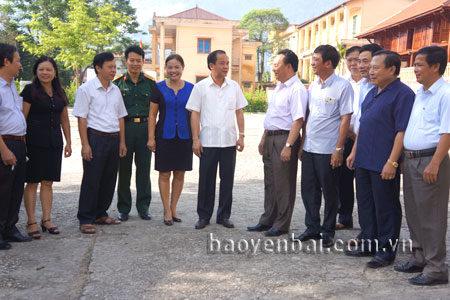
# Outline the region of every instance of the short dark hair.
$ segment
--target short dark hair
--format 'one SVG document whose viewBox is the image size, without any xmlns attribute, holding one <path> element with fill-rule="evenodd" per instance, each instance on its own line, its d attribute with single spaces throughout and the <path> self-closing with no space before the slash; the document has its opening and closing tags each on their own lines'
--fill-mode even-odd
<svg viewBox="0 0 450 300">
<path fill-rule="evenodd" d="M 210 63 L 211 63 L 215 65 L 217 61 L 217 55 L 220 54 L 225 54 L 227 53 L 223 50 L 215 50 L 208 55 L 207 59 L 208 69 L 211 70 L 210 65 L 209 67 Z"/>
<path fill-rule="evenodd" d="M 377 44 L 373 43 L 365 45 L 363 45 L 360 49 L 360 53 L 367 51 L 371 52 L 372 58 L 376 52 L 382 50 L 383 50 L 383 48 Z"/>
<path fill-rule="evenodd" d="M 380 50 L 376 52 L 375 52 L 373 56 L 385 55 L 384 62 L 385 68 L 389 68 L 393 66 L 395 66 L 395 75 L 398 76 L 400 72 L 401 60 L 400 55 L 396 52 L 388 50 Z"/>
<path fill-rule="evenodd" d="M 284 55 L 283 64 L 288 65 L 289 63 L 292 67 L 294 72 L 297 72 L 298 68 L 298 62 L 299 64 L 298 56 L 292 51 L 288 49 L 282 49 L 277 52 L 277 55 L 281 55 L 280 54 Z"/>
<path fill-rule="evenodd" d="M 182 65 L 183 69 L 185 66 L 183 58 L 182 59 L 181 55 L 177 54 L 172 54 L 168 56 L 165 61 L 165 66 L 167 66 L 167 64 L 170 60 L 174 59 L 178 61 Z"/>
<path fill-rule="evenodd" d="M 338 50 L 337 52 L 336 48 L 330 45 L 319 45 L 314 51 L 314 53 L 317 53 L 321 55 L 323 63 L 328 62 L 326 61 L 331 61 L 333 68 L 335 70 L 340 60 L 340 56 Z"/>
<path fill-rule="evenodd" d="M 32 70 L 33 72 L 34 77 L 32 83 L 36 89 L 42 86 L 37 76 L 37 70 L 39 65 L 44 62 L 50 62 L 52 65 L 55 71 L 55 79 L 54 77 L 51 83 L 53 88 L 60 97 L 67 103 L 68 103 L 66 95 L 62 87 L 60 82 L 58 68 L 56 62 L 51 57 L 45 56 L 41 56 L 35 63 Z"/>
<path fill-rule="evenodd" d="M 17 48 L 14 46 L 9 44 L 1 43 L 0 44 L 0 68 L 4 67 L 4 60 L 6 59 L 12 63 L 14 59 L 14 53 L 17 52 Z"/>
<path fill-rule="evenodd" d="M 127 60 L 130 52 L 133 52 L 141 56 L 142 56 L 143 60 L 145 58 L 145 54 L 143 50 L 143 49 L 136 45 L 132 45 L 134 46 L 129 46 L 125 51 L 125 60 Z"/>
<path fill-rule="evenodd" d="M 429 46 L 427 47 L 421 48 L 415 55 L 415 57 L 420 54 L 425 55 L 425 59 L 427 63 L 430 67 L 436 64 L 439 64 L 439 75 L 443 75 L 446 69 L 448 56 L 447 55 L 447 51 L 441 47 L 435 46 Z"/>
<path fill-rule="evenodd" d="M 98 66 L 101 68 L 102 68 L 104 63 L 108 61 L 113 61 L 114 59 L 114 55 L 110 52 L 104 52 L 96 55 L 95 56 L 93 60 L 93 67 L 95 71 L 96 74 L 98 74 L 97 69 L 96 71 L 96 66 Z"/>
<path fill-rule="evenodd" d="M 361 47 L 359 46 L 353 46 L 351 47 L 350 48 L 346 50 L 345 57 L 347 57 L 352 53 L 357 51 L 359 54 L 360 52 Z"/>
</svg>

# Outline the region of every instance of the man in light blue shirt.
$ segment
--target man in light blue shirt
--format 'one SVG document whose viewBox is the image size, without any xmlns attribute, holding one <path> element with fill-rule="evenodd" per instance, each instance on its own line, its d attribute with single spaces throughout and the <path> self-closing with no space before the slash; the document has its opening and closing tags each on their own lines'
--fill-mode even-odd
<svg viewBox="0 0 450 300">
<path fill-rule="evenodd" d="M 436 46 L 421 48 L 416 55 L 414 65 L 414 70 L 418 82 L 423 85 L 418 91 L 415 100 L 404 138 L 405 157 L 403 174 L 404 184 L 404 198 L 406 217 L 411 236 L 413 250 L 412 255 L 406 264 L 394 267 L 396 271 L 408 273 L 421 273 L 409 279 L 410 284 L 425 286 L 448 283 L 448 268 L 446 264 L 446 241 L 450 172 L 450 163 L 448 152 L 450 148 L 450 84 L 442 79 L 447 63 L 447 50 Z"/>
<path fill-rule="evenodd" d="M 25 142 L 26 126 L 26 122 L 22 112 L 22 99 L 16 90 L 14 78 L 18 76 L 21 66 L 20 61 L 20 57 L 15 46 L 0 43 L 0 157 L 1 155 L 0 165 L 0 250 L 6 250 L 11 248 L 10 242 L 21 242 L 30 241 L 32 238 L 23 236 L 16 227 L 24 189 L 26 154 Z"/>
<path fill-rule="evenodd" d="M 340 59 L 339 54 L 335 48 L 329 45 L 321 45 L 315 49 L 311 64 L 314 74 L 320 78 L 311 84 L 308 97 L 309 115 L 306 122 L 306 132 L 304 136 L 303 150 L 301 154 L 302 164 L 301 192 L 306 211 L 305 222 L 307 228 L 305 232 L 294 238 L 304 241 L 312 239 L 322 239 L 322 247 L 331 247 L 334 243 L 334 238 L 339 197 L 339 184 L 338 180 L 343 158 L 344 146 L 353 109 L 353 90 L 351 84 L 343 78 L 336 75 L 334 71 Z M 325 200 L 325 209 L 323 225 L 320 224 L 320 211 L 322 192 Z"/>
</svg>

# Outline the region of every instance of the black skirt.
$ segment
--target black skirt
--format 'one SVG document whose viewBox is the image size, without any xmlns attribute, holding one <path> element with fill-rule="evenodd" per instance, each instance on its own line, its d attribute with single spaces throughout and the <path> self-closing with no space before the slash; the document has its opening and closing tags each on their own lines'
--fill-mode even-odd
<svg viewBox="0 0 450 300">
<path fill-rule="evenodd" d="M 62 159 L 63 147 L 43 147 L 31 145 L 27 144 L 27 155 L 29 159 L 26 165 L 26 173 L 25 182 L 30 183 L 37 183 L 42 181 L 46 181 L 59 182 L 61 175 L 61 167 Z"/>
<path fill-rule="evenodd" d="M 177 171 L 192 171 L 192 161 L 193 157 L 192 146 L 192 139 L 185 140 L 180 138 L 177 136 L 172 139 L 156 139 L 155 164 L 155 170 L 162 172 Z"/>
</svg>

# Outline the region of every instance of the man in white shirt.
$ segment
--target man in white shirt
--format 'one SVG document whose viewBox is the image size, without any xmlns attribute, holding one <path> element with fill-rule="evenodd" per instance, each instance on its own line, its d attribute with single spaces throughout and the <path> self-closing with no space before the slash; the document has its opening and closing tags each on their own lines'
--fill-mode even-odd
<svg viewBox="0 0 450 300">
<path fill-rule="evenodd" d="M 93 79 L 80 86 L 76 93 L 73 113 L 78 119 L 78 125 L 82 147 L 83 168 L 84 172 L 80 192 L 79 207 L 77 216 L 80 222 L 80 232 L 88 234 L 96 233 L 93 223 L 107 225 L 120 223 L 120 221 L 108 217 L 107 211 L 111 204 L 115 188 L 119 161 L 119 157 L 124 157 L 126 153 L 124 126 L 124 118 L 127 114 L 119 88 L 110 81 L 115 77 L 116 69 L 113 53 L 105 52 L 95 55 L 93 65 L 97 76 Z"/>
<path fill-rule="evenodd" d="M 278 236 L 288 232 L 290 225 L 295 202 L 298 161 L 298 152 L 300 144 L 299 133 L 305 117 L 307 102 L 307 91 L 297 76 L 298 64 L 298 56 L 289 49 L 279 50 L 273 62 L 272 68 L 278 81 L 277 86 L 269 102 L 264 123 L 264 131 L 258 149 L 263 158 L 264 166 L 264 181 L 265 185 L 264 210 L 257 225 L 248 227 L 248 231 L 266 231 L 265 236 Z"/>
<path fill-rule="evenodd" d="M 339 196 L 338 219 L 336 226 L 336 230 L 348 229 L 353 228 L 353 216 L 352 218 L 354 203 L 354 171 L 347 168 L 344 165 L 341 169 L 339 184 Z M 361 80 L 361 76 L 358 65 L 359 55 L 361 47 L 357 46 L 353 46 L 346 51 L 345 58 L 346 63 L 349 73 L 347 79 L 351 84 L 354 92 L 353 107 L 353 113 L 351 118 L 350 125 L 345 143 L 343 156 L 344 162 L 351 152 L 353 146 L 355 135 L 353 132 L 353 125 L 355 117 L 355 113 L 358 109 L 359 101 L 359 93 Z"/>
<path fill-rule="evenodd" d="M 26 155 L 25 139 L 26 131 L 26 122 L 22 112 L 22 99 L 16 90 L 14 78 L 18 76 L 21 66 L 20 57 L 15 46 L 0 43 L 0 158 L 0 250 L 6 250 L 11 248 L 10 242 L 21 242 L 30 241 L 32 238 L 23 236 L 16 227 L 24 190 Z"/>
<path fill-rule="evenodd" d="M 308 97 L 309 113 L 306 123 L 306 133 L 302 138 L 304 139 L 303 150 L 301 155 L 302 163 L 301 192 L 306 211 L 305 224 L 307 228 L 305 232 L 294 238 L 302 241 L 322 239 L 322 247 L 331 247 L 334 243 L 334 238 L 339 197 L 339 175 L 343 160 L 343 152 L 352 113 L 353 93 L 352 86 L 348 81 L 334 73 L 340 59 L 339 54 L 335 48 L 329 45 L 321 45 L 315 49 L 311 64 L 314 74 L 320 78 L 311 84 Z M 323 223 L 321 227 L 320 212 L 322 193 L 325 201 L 325 209 Z"/>
<path fill-rule="evenodd" d="M 404 138 L 404 152 L 405 158 L 403 172 L 404 201 L 406 217 L 411 237 L 413 250 L 412 255 L 406 264 L 394 267 L 396 271 L 408 273 L 421 273 L 409 279 L 410 284 L 426 286 L 448 283 L 448 268 L 446 264 L 446 240 L 450 174 L 450 162 L 448 154 L 450 147 L 450 84 L 444 81 L 443 77 L 447 64 L 447 50 L 436 46 L 421 48 L 416 54 L 414 65 L 414 70 L 418 82 L 423 85 L 417 93 Z"/>
<path fill-rule="evenodd" d="M 216 222 L 228 228 L 233 228 L 234 224 L 230 220 L 232 201 L 232 194 L 236 157 L 236 150 L 241 152 L 244 147 L 244 119 L 243 108 L 248 104 L 238 84 L 226 77 L 229 70 L 229 58 L 223 50 L 216 50 L 208 55 L 207 59 L 208 67 L 211 71 L 211 75 L 195 85 L 185 108 L 192 112 L 191 121 L 193 144 L 193 151 L 200 159 L 198 197 L 197 212 L 200 218 L 195 225 L 195 229 L 201 229 L 208 225 L 214 209 L 217 167 L 219 164 L 221 183 L 220 181 L 219 204 Z M 236 121 L 239 129 L 239 137 L 237 140 Z"/>
</svg>

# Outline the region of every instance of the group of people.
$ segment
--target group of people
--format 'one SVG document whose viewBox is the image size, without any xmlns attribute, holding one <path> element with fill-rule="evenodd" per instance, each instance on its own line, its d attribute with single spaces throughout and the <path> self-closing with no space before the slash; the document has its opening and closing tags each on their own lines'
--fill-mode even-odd
<svg viewBox="0 0 450 300">
<path fill-rule="evenodd" d="M 421 87 L 416 94 L 398 78 L 401 64 L 400 55 L 374 44 L 348 48 L 345 58 L 350 75 L 346 79 L 335 74 L 341 56 L 331 45 L 321 45 L 315 49 L 311 62 L 312 71 L 318 77 L 307 90 L 298 77 L 298 56 L 289 49 L 280 50 L 273 60 L 273 70 L 278 82 L 269 100 L 264 123 L 264 132 L 258 147 L 264 163 L 264 211 L 256 225 L 246 228 L 273 237 L 288 233 L 295 203 L 298 159 L 301 163 L 301 195 L 306 212 L 305 219 L 306 230 L 294 238 L 301 241 L 320 240 L 324 248 L 334 245 L 335 230 L 353 228 L 354 185 L 355 178 L 360 231 L 357 237 L 347 242 L 358 246 L 345 254 L 356 257 L 373 257 L 366 265 L 372 269 L 391 265 L 395 259 L 402 218 L 400 199 L 400 174 L 403 169 L 403 187 L 406 217 L 410 231 L 413 251 L 411 258 L 406 264 L 394 267 L 395 271 L 420 274 L 408 280 L 417 286 L 448 283 L 448 270 L 445 264 L 447 220 L 450 174 L 448 152 L 450 148 L 450 86 L 442 79 L 447 63 L 447 50 L 434 46 L 422 48 L 415 55 L 414 70 Z M 82 234 L 96 233 L 95 224 L 115 225 L 128 220 L 132 204 L 130 186 L 133 158 L 136 165 L 136 208 L 141 219 L 150 220 L 149 206 L 151 199 L 150 168 L 151 153 L 155 151 L 155 168 L 159 173 L 158 185 L 164 208 L 164 225 L 181 222 L 176 207 L 182 191 L 185 172 L 192 170 L 193 153 L 200 158 L 196 230 L 206 228 L 213 214 L 217 171 L 219 166 L 220 186 L 216 223 L 232 229 L 231 213 L 236 153 L 244 149 L 245 126 L 243 109 L 247 102 L 238 83 L 228 78 L 229 58 L 223 50 L 212 51 L 206 59 L 211 75 L 194 85 L 181 79 L 185 65 L 181 55 L 171 54 L 165 61 L 166 80 L 158 82 L 143 72 L 144 52 L 139 46 L 131 46 L 125 52 L 126 73 L 117 76 L 114 55 L 108 52 L 97 54 L 92 62 L 96 77 L 81 85 L 76 93 L 73 114 L 78 120 L 78 128 L 82 145 L 83 173 L 77 216 Z M 34 80 L 19 95 L 13 82 L 20 69 L 20 58 L 14 45 L 0 44 L 0 194 L 5 196 L 0 203 L 0 249 L 10 249 L 10 242 L 20 242 L 41 237 L 34 213 L 39 182 L 43 216 L 41 230 L 58 235 L 59 229 L 51 222 L 52 182 L 60 180 L 62 153 L 66 158 L 72 154 L 66 97 L 59 81 L 57 65 L 50 57 L 41 57 L 33 67 Z M 21 235 L 16 225 L 23 193 L 28 219 L 28 236 Z M 111 218 L 108 213 L 115 190 L 118 172 L 118 219 Z M 323 195 L 325 205 L 323 222 L 319 214 Z M 67 142 L 64 147 L 61 129 Z"/>
</svg>

